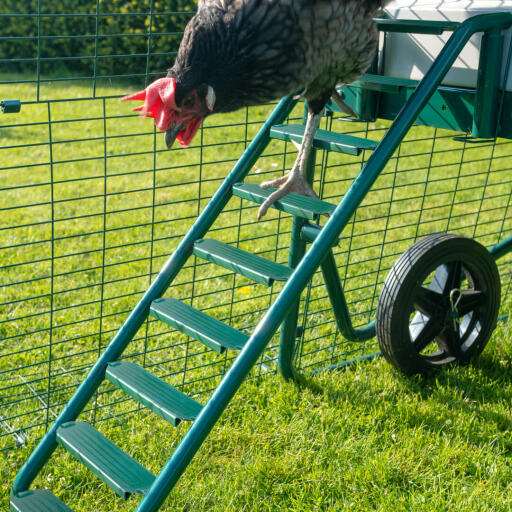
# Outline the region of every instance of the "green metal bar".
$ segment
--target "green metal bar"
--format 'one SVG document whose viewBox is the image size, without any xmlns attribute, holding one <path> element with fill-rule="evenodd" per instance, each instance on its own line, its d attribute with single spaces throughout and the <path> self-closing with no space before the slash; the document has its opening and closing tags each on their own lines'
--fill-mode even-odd
<svg viewBox="0 0 512 512">
<path fill-rule="evenodd" d="M 51 243 L 50 256 L 51 260 L 50 269 L 50 288 L 49 295 L 50 299 L 49 312 L 48 345 L 48 372 L 46 396 L 47 408 L 46 408 L 45 431 L 50 423 L 52 376 L 52 367 L 54 335 L 53 323 L 54 317 L 54 290 L 55 262 L 54 258 L 55 254 L 55 205 L 54 200 L 55 192 L 55 188 L 53 180 L 54 176 L 54 172 L 52 136 L 52 116 L 50 103 L 47 104 L 48 127 L 50 170 L 50 189 L 51 211 L 50 219 L 51 227 Z"/>
<path fill-rule="evenodd" d="M 303 239 L 307 242 L 312 242 L 316 239 L 319 234 L 321 230 L 321 226 L 314 224 L 309 223 L 305 223 L 303 227 L 302 228 L 301 235 Z"/>
<path fill-rule="evenodd" d="M 41 13 L 5 13 L 0 14 L 0 18 L 67 18 L 65 17 L 74 18 L 91 18 L 97 15 L 93 13 Z M 107 12 L 98 14 L 101 17 L 144 17 L 150 15 L 150 11 L 140 11 L 136 12 L 129 12 L 125 13 L 121 12 Z M 164 11 L 157 13 L 161 16 L 165 15 L 168 16 L 175 16 L 182 15 L 185 17 L 192 17 L 195 13 L 188 11 Z M 35 39 L 37 36 L 26 36 L 22 39 Z"/>
<path fill-rule="evenodd" d="M 103 380 L 108 363 L 117 360 L 147 317 L 152 301 L 161 297 L 191 254 L 194 242 L 203 237 L 232 196 L 232 185 L 243 180 L 269 142 L 269 133 L 272 125 L 282 123 L 290 113 L 297 101 L 290 96 L 281 100 L 233 169 L 224 181 L 175 251 L 168 260 L 153 283 L 148 289 L 75 393 L 38 445 L 15 478 L 11 492 L 13 494 L 27 490 L 56 447 L 56 431 L 63 423 L 75 420 Z"/>
<path fill-rule="evenodd" d="M 298 371 L 295 367 L 294 360 L 296 348 L 297 332 L 300 303 L 300 294 L 299 294 L 285 319 L 281 327 L 278 364 L 280 372 L 286 380 L 296 379 L 298 375 Z M 295 269 L 300 262 L 306 251 L 306 243 L 301 235 L 303 227 L 306 225 L 307 221 L 294 215 L 292 223 L 290 246 L 288 266 Z M 306 168 L 306 179 L 311 184 L 313 184 L 316 160 L 316 149 L 312 147 L 308 160 Z"/>
<path fill-rule="evenodd" d="M 335 316 L 338 328 L 343 336 L 350 341 L 365 341 L 375 337 L 375 322 L 373 321 L 362 328 L 356 330 L 352 325 L 350 315 L 334 257 L 330 249 L 321 264 L 321 268 L 329 297 Z M 301 234 L 302 238 L 309 242 L 313 242 L 319 235 L 322 230 L 318 227 L 307 223 L 303 226 Z"/>
<path fill-rule="evenodd" d="M 403 20 L 393 19 L 377 18 L 375 20 L 379 31 L 405 33 L 414 33 L 439 35 L 446 31 L 454 31 L 459 26 L 459 22 L 445 21 L 413 20 Z"/>
<path fill-rule="evenodd" d="M 151 49 L 152 43 L 153 24 L 153 20 L 154 16 L 153 17 L 154 4 L 153 0 L 150 0 L 149 26 L 148 29 L 147 53 L 146 58 L 146 71 L 145 86 L 147 86 L 149 82 L 150 66 Z"/>
<path fill-rule="evenodd" d="M 325 367 L 315 370 L 310 372 L 310 375 L 314 375 L 320 373 L 320 372 L 338 370 L 342 368 L 347 366 L 352 365 L 356 362 L 369 361 L 381 356 L 383 354 L 379 351 L 368 354 L 354 358 L 350 359 L 350 361 L 344 361 Z"/>
<path fill-rule="evenodd" d="M 321 268 L 329 297 L 335 316 L 338 328 L 343 336 L 350 341 L 367 341 L 375 336 L 375 320 L 360 329 L 355 329 L 352 324 L 348 307 L 339 277 L 339 275 L 332 250 L 329 250 L 326 255 L 321 264 Z"/>
<path fill-rule="evenodd" d="M 297 375 L 297 371 L 293 363 L 296 343 L 300 301 L 300 294 L 294 301 L 292 306 L 281 327 L 278 364 L 279 370 L 285 380 L 296 379 Z M 300 234 L 301 228 L 305 221 L 298 217 L 294 216 L 292 225 L 290 247 L 288 265 L 292 268 L 296 267 L 305 253 L 306 247 L 306 243 L 300 239 Z"/>
<path fill-rule="evenodd" d="M 105 118 L 103 124 L 103 190 L 104 194 L 102 218 L 102 240 L 101 263 L 100 298 L 99 324 L 98 333 L 98 342 L 97 351 L 98 359 L 101 355 L 103 334 L 104 312 L 105 277 L 106 259 L 105 261 L 106 251 L 107 217 L 107 186 L 108 182 L 107 150 L 107 123 Z M 98 406 L 98 395 L 96 395 L 94 401 L 94 405 L 92 417 L 93 419 L 92 423 L 95 424 Z M 106 115 L 106 102 L 104 98 L 102 100 L 102 109 L 103 115 Z M 99 11 L 99 0 L 98 0 L 97 9 L 97 14 Z M 151 277 L 151 269 L 149 274 Z M 96 83 L 95 81 L 94 88 Z"/>
<path fill-rule="evenodd" d="M 398 115 L 395 121 L 367 162 L 320 233 L 307 252 L 269 310 L 260 321 L 249 340 L 226 374 L 197 418 L 157 477 L 153 485 L 137 507 L 136 512 L 156 512 L 176 483 L 263 351 L 268 343 L 287 315 L 298 297 L 324 258 L 326 253 L 345 227 L 416 118 L 454 62 L 460 52 L 473 34 L 498 26 L 504 27 L 512 24 L 512 15 L 508 13 L 494 13 L 475 16 L 465 21 L 453 34 L 405 106 Z"/>
<path fill-rule="evenodd" d="M 40 60 L 41 54 L 41 37 L 42 39 L 41 32 L 41 1 L 37 0 L 37 59 L 36 64 L 37 86 L 37 92 L 36 99 L 39 103 L 40 97 L 40 91 L 41 69 L 41 64 Z"/>
<path fill-rule="evenodd" d="M 473 123 L 472 134 L 474 138 L 486 138 L 495 137 L 497 128 L 499 104 L 498 98 L 501 79 L 502 61 L 503 47 L 504 37 L 501 32 L 501 28 L 495 28 L 484 33 L 482 38 L 479 61 L 476 95 L 476 100 Z"/>
<path fill-rule="evenodd" d="M 492 247 L 489 251 L 494 257 L 496 260 L 504 256 L 509 253 L 512 249 L 512 236 L 510 236 Z"/>
<path fill-rule="evenodd" d="M 377 108 L 380 97 L 379 92 L 365 88 L 357 88 L 355 91 L 355 111 L 359 117 L 358 121 L 375 122 L 377 115 Z M 378 53 L 377 51 L 370 67 L 366 73 L 378 73 Z"/>
<path fill-rule="evenodd" d="M 309 223 L 311 222 L 306 222 L 302 228 L 301 236 L 306 242 L 311 243 L 317 238 L 320 233 L 322 229 L 320 225 Z M 338 244 L 339 242 L 339 238 L 335 243 Z"/>
<path fill-rule="evenodd" d="M 98 52 L 98 44 L 99 24 L 100 0 L 96 0 L 95 23 L 95 36 L 94 49 L 93 72 L 93 92 L 92 97 L 96 97 L 97 76 Z"/>
</svg>

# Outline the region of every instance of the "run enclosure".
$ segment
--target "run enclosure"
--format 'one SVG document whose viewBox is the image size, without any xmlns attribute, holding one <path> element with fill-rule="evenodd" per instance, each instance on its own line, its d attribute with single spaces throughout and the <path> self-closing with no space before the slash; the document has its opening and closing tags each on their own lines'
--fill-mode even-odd
<svg viewBox="0 0 512 512">
<path fill-rule="evenodd" d="M 271 111 L 271 105 L 208 120 L 192 148 L 166 151 L 161 135 L 118 102 L 118 97 L 159 77 L 173 58 L 183 28 L 194 6 L 182 5 L 180 12 L 162 12 L 152 1 L 142 13 L 131 6 L 92 4 L 61 13 L 39 1 L 35 10 L 14 4 L 2 17 L 7 35 L 0 35 L 0 100 L 4 100 L 0 128 L 2 196 L 1 243 L 2 303 L 0 369 L 2 409 L 0 447 L 4 450 L 41 437 L 88 371 Z M 355 328 L 373 320 L 381 286 L 391 265 L 417 240 L 432 232 L 455 232 L 478 240 L 489 248 L 512 236 L 510 149 L 509 93 L 499 94 L 501 139 L 469 139 L 475 95 L 470 92 L 452 96 L 453 103 L 437 96 L 420 117 L 420 126 L 412 128 L 349 223 L 334 252 Z M 124 355 L 201 401 L 215 388 L 234 356 L 230 351 L 217 356 L 176 331 L 162 329 L 162 324 L 149 319 Z M 282 286 L 267 288 L 193 257 L 173 285 L 173 295 L 249 334 Z M 295 365 L 307 373 L 376 353 L 375 342 L 353 343 L 339 334 L 320 272 L 301 295 L 299 342 Z M 234 197 L 214 225 L 215 238 L 285 264 L 290 244 L 291 219 L 274 210 L 261 223 L 255 223 L 256 207 Z M 348 88 L 346 93 L 366 122 L 348 123 L 335 112 L 325 118 L 325 128 L 379 141 L 411 90 L 386 85 Z M 363 151 L 359 157 L 319 152 L 315 167 L 315 187 L 322 199 L 338 204 L 371 152 Z M 123 423 L 125 415 L 139 413 L 137 404 L 105 384 L 82 416 L 92 422 Z M 289 144 L 272 140 L 247 181 L 256 183 L 280 174 L 292 164 L 296 150 Z M 499 259 L 502 293 L 501 315 L 510 314 L 511 254 Z M 252 375 L 276 371 L 278 337 L 269 345 Z M 303 118 L 300 105 L 290 114 L 290 121 Z"/>
</svg>

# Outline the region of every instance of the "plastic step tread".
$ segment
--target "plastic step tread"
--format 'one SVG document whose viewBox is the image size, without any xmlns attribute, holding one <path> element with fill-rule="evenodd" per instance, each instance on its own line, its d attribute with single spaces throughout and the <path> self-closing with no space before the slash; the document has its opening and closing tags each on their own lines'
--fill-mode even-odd
<svg viewBox="0 0 512 512">
<path fill-rule="evenodd" d="M 400 78 L 371 74 L 364 74 L 356 81 L 349 85 L 352 86 L 378 91 L 390 93 L 398 93 L 401 88 L 415 88 L 419 83 L 419 81 L 410 79 Z"/>
<path fill-rule="evenodd" d="M 373 150 L 377 146 L 377 142 L 372 140 L 362 138 L 340 133 L 332 132 L 320 129 L 317 129 L 314 139 L 313 146 L 318 149 L 332 151 L 357 156 L 364 150 Z M 289 124 L 285 125 L 275 125 L 271 127 L 270 134 L 271 138 L 302 143 L 305 125 L 298 125 Z"/>
<path fill-rule="evenodd" d="M 330 215 L 334 212 L 336 205 L 317 199 L 295 193 L 291 193 L 275 202 L 271 207 L 309 220 L 316 220 L 321 215 Z M 262 189 L 258 184 L 246 183 L 238 183 L 233 186 L 233 195 L 261 204 L 277 189 L 272 188 L 268 189 Z"/>
<path fill-rule="evenodd" d="M 168 298 L 154 300 L 150 308 L 150 314 L 174 328 L 201 342 L 210 348 L 222 354 L 227 349 L 241 350 L 245 345 L 248 339 L 247 335 L 208 315 L 176 299 Z"/>
<path fill-rule="evenodd" d="M 290 276 L 293 270 L 288 267 L 276 263 L 213 239 L 202 239 L 195 242 L 193 251 L 195 255 L 234 271 L 251 279 L 259 283 L 270 286 L 275 281 L 286 281 Z"/>
<path fill-rule="evenodd" d="M 57 431 L 57 441 L 123 498 L 127 499 L 130 494 L 145 494 L 153 483 L 155 476 L 89 424 L 84 422 L 69 422 L 62 425 Z"/>
<path fill-rule="evenodd" d="M 49 490 L 29 490 L 17 494 L 11 498 L 10 505 L 11 512 L 73 512 L 72 510 L 56 497 Z"/>
<path fill-rule="evenodd" d="M 193 421 L 202 409 L 202 405 L 135 363 L 127 362 L 114 362 L 107 365 L 106 378 L 115 385 L 176 427 L 182 421 Z"/>
</svg>

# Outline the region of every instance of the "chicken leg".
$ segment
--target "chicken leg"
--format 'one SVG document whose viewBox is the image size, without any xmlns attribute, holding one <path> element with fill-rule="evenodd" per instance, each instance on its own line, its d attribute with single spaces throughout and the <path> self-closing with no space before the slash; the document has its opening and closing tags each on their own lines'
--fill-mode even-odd
<svg viewBox="0 0 512 512">
<path fill-rule="evenodd" d="M 291 192 L 294 192 L 314 198 L 319 198 L 304 176 L 308 159 L 314 139 L 315 134 L 319 126 L 325 101 L 322 106 L 317 113 L 311 108 L 311 103 L 308 107 L 308 114 L 302 143 L 299 148 L 299 153 L 292 169 L 287 175 L 274 180 L 261 183 L 260 187 L 264 189 L 271 188 L 278 188 L 261 205 L 258 211 L 258 221 L 262 218 L 273 203 Z M 344 102 L 340 94 L 334 89 L 331 97 L 341 110 L 356 118 L 359 116 Z"/>
<path fill-rule="evenodd" d="M 306 169 L 306 165 L 312 146 L 315 134 L 320 122 L 322 112 L 315 114 L 309 109 L 302 143 L 300 147 L 298 155 L 293 167 L 287 175 L 274 180 L 261 183 L 260 187 L 264 189 L 277 187 L 278 189 L 269 196 L 261 205 L 258 211 L 258 221 L 264 216 L 273 203 L 291 192 L 295 192 L 304 195 L 316 198 L 319 198 L 305 178 L 304 174 Z"/>
</svg>

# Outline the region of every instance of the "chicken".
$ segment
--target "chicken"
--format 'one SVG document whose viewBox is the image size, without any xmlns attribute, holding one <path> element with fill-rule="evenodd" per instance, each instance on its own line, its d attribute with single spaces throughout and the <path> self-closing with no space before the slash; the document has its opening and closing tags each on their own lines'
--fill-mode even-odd
<svg viewBox="0 0 512 512">
<path fill-rule="evenodd" d="M 167 145 L 170 149 L 176 138 L 183 147 L 189 145 L 204 118 L 210 114 L 234 111 L 246 106 L 257 105 L 294 93 L 308 100 L 308 115 L 302 144 L 294 166 L 286 176 L 262 183 L 262 188 L 277 188 L 259 208 L 258 221 L 276 200 L 291 192 L 318 197 L 304 177 L 306 163 L 323 110 L 330 97 L 345 111 L 354 115 L 335 90 L 338 83 L 351 83 L 368 68 L 375 54 L 378 38 L 377 28 L 373 18 L 387 0 L 199 0 L 198 11 L 187 24 L 175 62 L 166 77 L 155 81 L 143 91 L 124 97 L 123 100 L 143 100 L 144 104 L 134 109 L 155 120 L 155 125 L 164 132 Z"/>
</svg>

